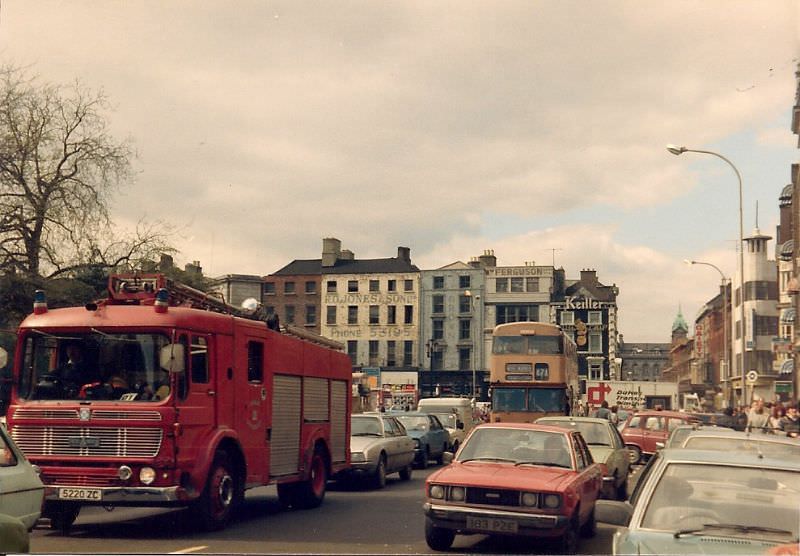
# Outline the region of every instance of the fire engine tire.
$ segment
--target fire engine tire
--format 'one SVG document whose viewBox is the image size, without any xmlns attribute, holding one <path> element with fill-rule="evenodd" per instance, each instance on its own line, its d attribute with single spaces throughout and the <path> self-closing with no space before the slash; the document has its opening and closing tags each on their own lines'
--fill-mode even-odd
<svg viewBox="0 0 800 556">
<path fill-rule="evenodd" d="M 372 484 L 373 488 L 378 489 L 383 489 L 386 485 L 386 459 L 384 454 L 379 455 L 379 460 L 376 469 L 372 478 Z"/>
<path fill-rule="evenodd" d="M 223 451 L 217 451 L 211 466 L 205 488 L 203 493 L 194 506 L 195 514 L 202 528 L 207 531 L 221 530 L 229 523 L 236 509 L 239 489 L 238 484 L 239 479 L 227 453 Z"/>
<path fill-rule="evenodd" d="M 435 527 L 429 520 L 426 520 L 425 527 L 425 538 L 428 545 L 432 550 L 441 551 L 449 550 L 455 539 L 455 533 L 453 530 Z"/>
<path fill-rule="evenodd" d="M 408 481 L 411 479 L 413 470 L 413 465 L 409 463 L 407 466 L 399 471 L 399 476 L 402 481 Z"/>
<path fill-rule="evenodd" d="M 50 525 L 51 529 L 58 530 L 65 535 L 69 533 L 71 527 L 79 515 L 81 507 L 80 504 L 59 502 L 47 502 L 44 509 L 44 515 L 50 518 Z"/>
<path fill-rule="evenodd" d="M 299 509 L 311 509 L 320 506 L 324 500 L 326 492 L 328 477 L 328 465 L 326 456 L 323 450 L 316 448 L 310 463 L 310 470 L 308 479 L 302 482 L 297 483 L 294 495 L 294 506 Z"/>
</svg>

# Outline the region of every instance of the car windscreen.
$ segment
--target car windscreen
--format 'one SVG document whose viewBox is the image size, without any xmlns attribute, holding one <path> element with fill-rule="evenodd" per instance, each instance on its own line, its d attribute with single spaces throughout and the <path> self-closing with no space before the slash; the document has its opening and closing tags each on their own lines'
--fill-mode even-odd
<svg viewBox="0 0 800 556">
<path fill-rule="evenodd" d="M 429 421 L 427 416 L 401 415 L 397 417 L 408 431 L 427 431 L 429 427 Z"/>
</svg>

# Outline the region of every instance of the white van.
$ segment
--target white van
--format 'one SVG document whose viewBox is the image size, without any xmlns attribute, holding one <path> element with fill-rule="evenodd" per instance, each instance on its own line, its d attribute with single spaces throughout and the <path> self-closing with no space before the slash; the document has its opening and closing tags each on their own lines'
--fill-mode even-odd
<svg viewBox="0 0 800 556">
<path fill-rule="evenodd" d="M 456 452 L 458 448 L 468 433 L 477 423 L 474 416 L 475 407 L 472 400 L 465 398 L 425 398 L 418 401 L 417 411 L 437 415 L 450 434 L 451 451 Z"/>
</svg>

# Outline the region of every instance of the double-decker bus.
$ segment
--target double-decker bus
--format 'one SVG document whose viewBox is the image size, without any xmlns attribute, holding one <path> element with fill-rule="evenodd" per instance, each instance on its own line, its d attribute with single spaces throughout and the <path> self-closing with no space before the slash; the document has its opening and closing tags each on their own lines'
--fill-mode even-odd
<svg viewBox="0 0 800 556">
<path fill-rule="evenodd" d="M 569 415 L 576 409 L 579 399 L 577 348 L 575 342 L 558 325 L 540 322 L 516 322 L 498 325 L 494 328 L 490 364 L 490 378 L 492 406 L 491 422 L 532 422 L 545 415 Z"/>
</svg>

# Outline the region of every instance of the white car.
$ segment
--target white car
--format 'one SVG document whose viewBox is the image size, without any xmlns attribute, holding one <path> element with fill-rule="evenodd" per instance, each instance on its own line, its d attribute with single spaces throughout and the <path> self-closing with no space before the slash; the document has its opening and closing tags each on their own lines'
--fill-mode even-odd
<svg viewBox="0 0 800 556">
<path fill-rule="evenodd" d="M 39 518 L 41 513 L 44 491 L 44 486 L 39 477 L 38 468 L 31 464 L 9 436 L 5 426 L 0 426 L 0 487 L 0 513 L 19 519 L 25 526 L 29 530 L 33 528 Z"/>
</svg>

